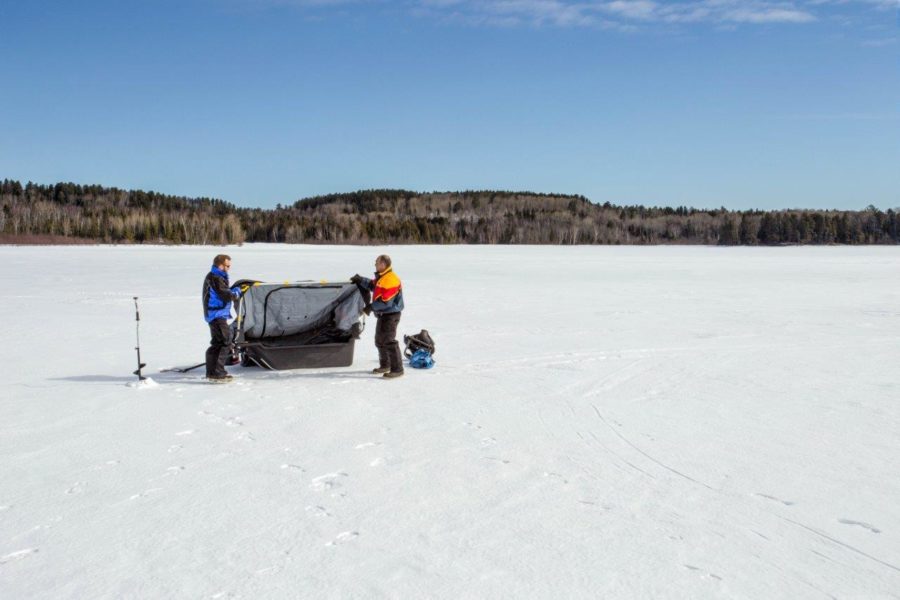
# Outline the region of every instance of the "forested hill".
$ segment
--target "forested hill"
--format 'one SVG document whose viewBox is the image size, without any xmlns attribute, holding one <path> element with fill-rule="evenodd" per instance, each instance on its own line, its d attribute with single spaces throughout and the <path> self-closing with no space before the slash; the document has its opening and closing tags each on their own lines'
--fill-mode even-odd
<svg viewBox="0 0 900 600">
<path fill-rule="evenodd" d="M 371 190 L 307 198 L 288 206 L 268 210 L 241 208 L 217 199 L 178 197 L 149 192 L 62 183 L 47 186 L 4 179 L 0 185 L 0 242 L 11 243 L 85 241 L 129 243 L 225 244 L 247 242 L 358 244 L 408 243 L 465 244 L 671 244 L 746 245 L 815 244 L 894 244 L 900 242 L 900 219 L 894 210 L 881 211 L 871 206 L 863 211 L 805 210 L 754 211 L 702 210 L 684 207 L 668 208 L 595 204 L 581 196 L 499 191 L 481 191 L 420 193 L 402 190 Z"/>
<path fill-rule="evenodd" d="M 29 183 L 24 186 L 19 182 L 4 179 L 0 185 L 0 233 L 5 241 L 50 241 L 54 242 L 83 239 L 100 242 L 127 243 L 137 242 L 156 243 L 219 244 L 244 241 L 244 234 L 238 210 L 234 205 L 219 200 L 204 198 L 194 199 L 141 191 L 130 191 L 93 185 L 62 183 L 46 186 Z"/>
</svg>

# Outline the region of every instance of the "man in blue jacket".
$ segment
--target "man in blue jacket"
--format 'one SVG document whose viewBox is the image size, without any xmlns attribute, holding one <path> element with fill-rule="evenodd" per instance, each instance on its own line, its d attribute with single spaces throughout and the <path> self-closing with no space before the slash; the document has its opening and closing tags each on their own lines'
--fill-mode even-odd
<svg viewBox="0 0 900 600">
<path fill-rule="evenodd" d="M 209 381 L 222 382 L 231 380 L 232 376 L 227 373 L 224 368 L 231 344 L 231 333 L 228 324 L 228 320 L 231 316 L 232 300 L 240 298 L 241 293 L 238 287 L 229 288 L 229 272 L 231 265 L 231 256 L 220 254 L 214 258 L 212 268 L 205 278 L 202 290 L 204 314 L 206 321 L 209 325 L 211 336 L 210 346 L 206 352 L 206 376 Z"/>
</svg>

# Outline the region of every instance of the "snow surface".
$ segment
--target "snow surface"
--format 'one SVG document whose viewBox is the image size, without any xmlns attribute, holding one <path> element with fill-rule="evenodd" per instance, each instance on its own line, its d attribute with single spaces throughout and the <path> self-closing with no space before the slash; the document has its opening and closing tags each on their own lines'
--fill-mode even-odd
<svg viewBox="0 0 900 600">
<path fill-rule="evenodd" d="M 437 367 L 390 382 L 368 374 L 376 364 L 371 319 L 350 368 L 275 372 L 233 368 L 238 381 L 224 386 L 202 383 L 202 370 L 183 375 L 158 372 L 160 368 L 201 362 L 209 338 L 198 299 L 202 280 L 218 247 L 1 247 L 4 344 L 0 356 L 0 598 L 900 598 L 900 252 L 899 248 L 388 247 L 405 287 L 404 334 L 428 328 L 437 342 Z M 356 272 L 367 273 L 383 248 L 248 245 L 230 248 L 233 279 L 344 279 Z M 155 385 L 127 386 L 135 381 L 134 295 L 140 296 L 142 354 Z"/>
</svg>

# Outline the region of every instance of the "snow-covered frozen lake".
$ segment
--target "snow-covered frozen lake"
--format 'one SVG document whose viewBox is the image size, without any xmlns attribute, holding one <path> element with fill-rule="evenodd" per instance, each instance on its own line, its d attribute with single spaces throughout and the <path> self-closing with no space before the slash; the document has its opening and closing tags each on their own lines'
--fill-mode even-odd
<svg viewBox="0 0 900 600">
<path fill-rule="evenodd" d="M 370 320 L 350 369 L 272 372 L 232 367 L 238 381 L 226 386 L 202 383 L 202 370 L 185 375 L 161 374 L 159 368 L 201 362 L 209 338 L 198 297 L 216 247 L 0 247 L 4 340 L 0 356 L 0 598 L 31 598 L 899 598 L 900 579 L 900 248 L 329 247 L 249 245 L 225 249 L 233 258 L 232 279 L 340 279 L 370 271 L 375 255 L 387 249 L 403 282 L 406 305 L 400 332 L 431 331 L 437 342 L 437 367 L 393 381 L 375 379 L 374 320 Z M 134 296 L 140 296 L 142 353 L 157 387 L 128 388 L 135 365 Z"/>
</svg>

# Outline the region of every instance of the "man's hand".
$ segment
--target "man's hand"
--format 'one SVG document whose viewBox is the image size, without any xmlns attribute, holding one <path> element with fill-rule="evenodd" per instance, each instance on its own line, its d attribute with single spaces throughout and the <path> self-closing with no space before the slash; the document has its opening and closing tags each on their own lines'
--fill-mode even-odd
<svg viewBox="0 0 900 600">
<path fill-rule="evenodd" d="M 359 274 L 355 274 L 350 278 L 350 282 L 355 283 L 353 284 L 358 284 L 362 281 L 362 277 Z"/>
</svg>

